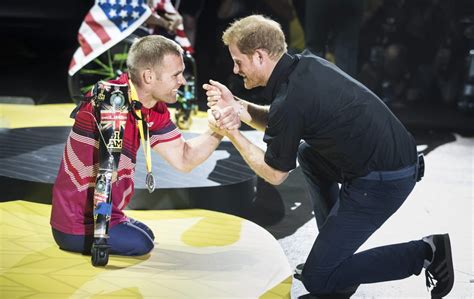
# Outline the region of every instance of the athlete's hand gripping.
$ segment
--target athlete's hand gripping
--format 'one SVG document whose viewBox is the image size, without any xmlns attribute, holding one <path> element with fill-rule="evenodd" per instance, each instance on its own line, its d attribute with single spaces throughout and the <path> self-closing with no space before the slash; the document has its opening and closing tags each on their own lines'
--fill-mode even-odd
<svg viewBox="0 0 474 299">
<path fill-rule="evenodd" d="M 237 106 L 237 102 L 234 97 L 230 90 L 224 85 L 214 80 L 209 81 L 210 84 L 203 84 L 203 87 L 206 91 L 207 98 L 208 102 L 207 104 L 209 108 L 222 108 L 228 106 Z"/>
</svg>

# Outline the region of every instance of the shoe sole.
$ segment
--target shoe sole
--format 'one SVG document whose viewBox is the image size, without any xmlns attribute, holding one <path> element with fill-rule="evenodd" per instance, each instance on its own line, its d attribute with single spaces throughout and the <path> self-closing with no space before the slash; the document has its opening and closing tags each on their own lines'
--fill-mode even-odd
<svg viewBox="0 0 474 299">
<path fill-rule="evenodd" d="M 305 264 L 299 264 L 299 266 L 298 264 L 294 270 L 294 274 L 301 275 L 302 275 L 303 269 L 304 266 L 301 266 Z"/>
<path fill-rule="evenodd" d="M 448 271 L 451 275 L 449 275 L 449 279 L 447 287 L 442 293 L 434 295 L 432 295 L 431 299 L 438 299 L 443 297 L 447 295 L 451 290 L 454 284 L 454 270 L 453 266 L 451 248 L 449 234 L 445 234 L 443 240 L 444 245 L 446 250 L 445 255 L 446 253 L 446 256 Z"/>
</svg>

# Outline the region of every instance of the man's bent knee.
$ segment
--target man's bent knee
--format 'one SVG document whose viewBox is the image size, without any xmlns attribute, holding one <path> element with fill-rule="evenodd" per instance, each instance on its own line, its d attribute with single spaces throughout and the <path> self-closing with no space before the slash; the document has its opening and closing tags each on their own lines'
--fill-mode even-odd
<svg viewBox="0 0 474 299">
<path fill-rule="evenodd" d="M 143 244 L 139 249 L 138 247 L 134 255 L 138 256 L 143 255 L 145 255 L 151 252 L 154 248 L 154 244 L 153 243 L 149 243 L 147 244 Z"/>
<path fill-rule="evenodd" d="M 309 275 L 304 272 L 302 274 L 302 282 L 306 289 L 308 291 L 313 294 L 327 294 L 331 293 L 332 290 L 329 289 L 327 285 L 327 281 L 328 279 L 327 275 L 317 274 L 315 274 Z"/>
<path fill-rule="evenodd" d="M 311 150 L 309 145 L 307 143 L 303 142 L 301 143 L 300 144 L 298 148 L 297 155 L 297 156 L 299 164 L 302 165 L 306 164 L 308 155 L 310 150 Z"/>
</svg>

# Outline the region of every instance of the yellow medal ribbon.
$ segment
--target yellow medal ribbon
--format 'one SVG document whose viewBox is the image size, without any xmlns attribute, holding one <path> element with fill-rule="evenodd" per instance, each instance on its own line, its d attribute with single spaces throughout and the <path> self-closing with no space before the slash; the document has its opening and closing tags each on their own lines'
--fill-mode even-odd
<svg viewBox="0 0 474 299">
<path fill-rule="evenodd" d="M 142 108 L 135 109 L 135 113 L 138 117 L 137 124 L 139 131 L 142 145 L 146 162 L 147 175 L 146 178 L 146 187 L 151 194 L 155 188 L 155 183 L 152 171 L 151 150 L 149 134 L 149 128 L 146 129 L 146 137 L 145 139 L 144 127 L 145 123 L 142 116 L 141 109 Z M 137 92 L 131 80 L 128 80 L 129 88 L 129 99 L 131 104 L 134 101 L 140 102 Z"/>
</svg>

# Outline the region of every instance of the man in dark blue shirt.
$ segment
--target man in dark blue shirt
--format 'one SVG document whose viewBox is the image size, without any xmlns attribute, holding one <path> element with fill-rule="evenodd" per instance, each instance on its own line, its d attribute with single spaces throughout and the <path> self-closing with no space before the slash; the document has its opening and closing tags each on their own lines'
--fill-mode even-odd
<svg viewBox="0 0 474 299">
<path fill-rule="evenodd" d="M 254 15 L 236 21 L 223 33 L 223 41 L 228 47 L 234 63 L 233 72 L 243 77 L 245 88 L 264 87 L 264 95 L 272 104 L 268 107 L 262 107 L 234 97 L 227 87 L 214 80 L 204 86 L 215 121 L 210 123 L 216 132 L 229 138 L 255 172 L 270 183 L 277 185 L 282 183 L 296 166 L 297 157 L 307 181 L 319 231 L 318 235 L 305 264 L 297 267 L 297 276 L 311 293 L 319 296 L 341 294 L 349 297 L 360 284 L 400 279 L 419 274 L 424 266 L 432 297 L 442 297 L 449 293 L 454 282 L 450 242 L 448 234 L 428 236 L 420 240 L 380 247 L 354 254 L 359 247 L 402 205 L 422 175 L 422 157 L 417 156 L 416 145 L 412 136 L 376 95 L 332 64 L 307 52 L 293 56 L 287 55 L 285 38 L 278 23 L 262 16 Z M 268 146 L 265 152 L 250 142 L 239 132 L 240 120 L 265 132 L 264 140 Z"/>
</svg>

